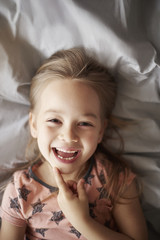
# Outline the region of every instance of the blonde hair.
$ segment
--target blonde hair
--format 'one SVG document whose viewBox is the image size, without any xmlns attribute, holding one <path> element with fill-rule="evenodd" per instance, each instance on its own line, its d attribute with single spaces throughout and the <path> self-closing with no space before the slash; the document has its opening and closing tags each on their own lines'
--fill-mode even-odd
<svg viewBox="0 0 160 240">
<path fill-rule="evenodd" d="M 44 63 L 38 70 L 33 78 L 31 83 L 30 94 L 30 111 L 35 111 L 41 92 L 48 83 L 55 80 L 70 79 L 73 81 L 80 81 L 89 86 L 93 88 L 96 92 L 99 98 L 101 105 L 101 118 L 108 118 L 108 126 L 110 134 L 112 129 L 117 131 L 118 121 L 115 121 L 112 115 L 112 111 L 115 104 L 117 91 L 117 87 L 116 83 L 114 79 L 109 73 L 107 69 L 103 65 L 99 63 L 83 48 L 73 48 L 68 50 L 62 50 L 55 53 L 48 59 Z M 125 177 L 127 167 L 120 155 L 115 154 L 108 150 L 105 144 L 99 145 L 95 154 L 101 153 L 109 158 L 113 165 L 112 171 L 109 175 L 109 180 L 110 182 L 109 193 L 111 196 L 111 192 L 118 192 L 118 196 L 120 195 L 126 183 L 126 178 L 124 178 L 124 183 L 123 181 L 122 186 L 119 191 L 116 187 L 118 185 L 119 177 L 119 172 L 123 170 Z M 24 168 L 34 162 L 38 159 L 43 159 L 40 153 L 35 139 L 31 138 L 31 140 L 28 146 L 26 153 L 27 164 L 25 164 Z"/>
<path fill-rule="evenodd" d="M 111 125 L 112 121 L 109 120 L 113 118 L 111 114 L 115 103 L 117 91 L 117 86 L 115 81 L 113 77 L 109 73 L 107 69 L 101 64 L 96 61 L 84 48 L 74 48 L 67 50 L 62 50 L 55 53 L 48 59 L 44 63 L 37 71 L 35 75 L 32 79 L 30 91 L 30 110 L 31 112 L 35 111 L 36 107 L 38 104 L 41 93 L 47 84 L 52 81 L 56 80 L 69 79 L 73 81 L 80 81 L 89 86 L 95 90 L 99 98 L 101 105 L 101 117 L 108 119 L 108 125 Z M 31 143 L 30 146 L 34 144 L 35 148 L 33 150 L 33 156 L 31 155 L 31 151 L 27 152 L 27 156 L 26 154 L 27 159 L 35 159 L 35 154 L 34 154 L 38 152 L 36 143 L 34 139 L 31 139 Z"/>
<path fill-rule="evenodd" d="M 116 86 L 115 82 L 111 76 L 108 72 L 106 68 L 99 63 L 92 57 L 82 48 L 71 48 L 73 49 L 59 51 L 52 55 L 38 70 L 35 76 L 33 77 L 31 85 L 30 95 L 31 111 L 33 110 L 38 100 L 39 93 L 42 88 L 50 81 L 54 81 L 54 79 L 69 79 L 81 81 L 85 84 L 89 85 L 95 90 L 99 97 L 101 103 L 102 109 L 103 117 L 108 117 L 111 113 L 115 103 L 116 93 Z"/>
</svg>

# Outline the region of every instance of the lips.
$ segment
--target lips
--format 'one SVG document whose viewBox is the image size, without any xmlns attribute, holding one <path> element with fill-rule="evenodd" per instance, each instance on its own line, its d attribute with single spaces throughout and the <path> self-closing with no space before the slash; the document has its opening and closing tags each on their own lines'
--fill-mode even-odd
<svg viewBox="0 0 160 240">
<path fill-rule="evenodd" d="M 69 149 L 57 148 L 53 148 L 52 150 L 58 161 L 65 163 L 72 163 L 78 158 L 80 154 L 80 150 Z"/>
</svg>

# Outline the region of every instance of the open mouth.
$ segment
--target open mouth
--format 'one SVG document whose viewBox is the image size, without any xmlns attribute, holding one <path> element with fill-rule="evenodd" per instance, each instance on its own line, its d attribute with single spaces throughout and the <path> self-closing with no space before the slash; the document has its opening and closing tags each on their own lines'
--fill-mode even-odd
<svg viewBox="0 0 160 240">
<path fill-rule="evenodd" d="M 53 148 L 53 152 L 57 159 L 62 162 L 65 163 L 71 163 L 75 161 L 78 157 L 80 154 L 80 150 L 67 150 L 60 148 Z"/>
</svg>

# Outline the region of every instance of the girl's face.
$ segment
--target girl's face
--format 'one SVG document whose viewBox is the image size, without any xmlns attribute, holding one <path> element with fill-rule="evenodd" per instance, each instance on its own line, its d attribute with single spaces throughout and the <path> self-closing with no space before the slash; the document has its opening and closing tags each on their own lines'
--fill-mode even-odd
<svg viewBox="0 0 160 240">
<path fill-rule="evenodd" d="M 85 168 L 85 164 L 95 151 L 98 143 L 100 143 L 102 139 L 105 126 L 105 121 L 102 121 L 100 103 L 97 93 L 90 87 L 81 82 L 70 80 L 54 80 L 47 85 L 42 92 L 34 112 L 30 114 L 30 127 L 32 136 L 37 139 L 39 149 L 44 158 L 49 162 L 52 167 L 56 166 L 64 174 L 75 175 Z"/>
</svg>

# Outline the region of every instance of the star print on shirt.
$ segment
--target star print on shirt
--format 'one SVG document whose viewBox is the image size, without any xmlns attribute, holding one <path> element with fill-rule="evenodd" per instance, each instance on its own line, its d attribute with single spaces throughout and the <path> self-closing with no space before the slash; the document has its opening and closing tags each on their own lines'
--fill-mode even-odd
<svg viewBox="0 0 160 240">
<path fill-rule="evenodd" d="M 101 187 L 96 189 L 100 192 L 99 199 L 106 198 L 107 196 L 107 192 L 105 188 L 103 187 Z"/>
<path fill-rule="evenodd" d="M 43 207 L 47 204 L 43 203 L 41 203 L 40 199 L 37 199 L 39 200 L 35 203 L 30 205 L 33 207 L 32 215 L 36 214 L 38 212 L 42 212 L 43 211 Z"/>
<path fill-rule="evenodd" d="M 27 177 L 25 178 L 30 179 L 30 174 L 28 172 L 24 171 L 23 174 Z"/>
<path fill-rule="evenodd" d="M 77 238 L 80 238 L 81 234 L 80 232 L 76 230 L 72 225 L 70 228 L 71 230 L 68 232 L 75 234 Z"/>
<path fill-rule="evenodd" d="M 15 199 L 10 198 L 10 208 L 12 208 L 16 210 L 17 212 L 21 212 L 18 210 L 22 208 L 21 207 L 18 201 L 18 197 L 14 198 Z"/>
<path fill-rule="evenodd" d="M 90 174 L 86 180 L 85 179 L 85 183 L 89 184 L 90 185 L 91 185 L 91 181 L 93 177 L 94 179 L 94 175 Z"/>
<path fill-rule="evenodd" d="M 96 218 L 96 215 L 94 213 L 94 209 L 96 206 L 96 201 L 93 203 L 89 203 L 89 211 L 90 215 L 92 218 Z"/>
<path fill-rule="evenodd" d="M 49 229 L 45 228 L 41 228 L 39 229 L 35 229 L 36 232 L 39 233 L 44 237 L 45 237 L 45 232 Z"/>
<path fill-rule="evenodd" d="M 26 201 L 27 201 L 27 198 L 28 194 L 32 191 L 30 191 L 24 187 L 26 186 L 24 185 L 23 184 L 22 188 L 18 188 L 19 196 L 19 198 L 21 198 Z"/>
<path fill-rule="evenodd" d="M 53 221 L 58 225 L 60 221 L 62 221 L 64 218 L 63 212 L 61 211 L 57 211 L 59 212 L 53 212 L 52 211 L 53 215 L 50 220 Z"/>
<path fill-rule="evenodd" d="M 99 176 L 99 178 L 102 184 L 106 184 L 106 180 L 102 169 Z"/>
<path fill-rule="evenodd" d="M 13 176 L 12 175 L 11 182 L 14 186 L 15 185 Z"/>
</svg>

